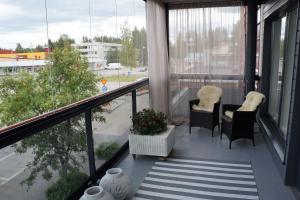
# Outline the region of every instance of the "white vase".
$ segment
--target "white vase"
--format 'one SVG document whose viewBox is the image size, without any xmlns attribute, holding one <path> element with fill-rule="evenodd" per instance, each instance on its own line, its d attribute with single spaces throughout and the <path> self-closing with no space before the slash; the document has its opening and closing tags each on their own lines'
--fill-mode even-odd
<svg viewBox="0 0 300 200">
<path fill-rule="evenodd" d="M 106 175 L 100 180 L 100 184 L 99 185 L 101 186 L 107 191 L 117 200 L 121 200 L 125 199 L 130 189 L 130 183 L 128 175 L 124 173 L 122 169 L 118 168 L 113 168 L 108 170 L 107 169 Z"/>
<path fill-rule="evenodd" d="M 114 200 L 114 198 L 100 186 L 93 186 L 89 188 L 88 188 L 84 191 L 84 195 L 79 199 L 81 200 Z"/>
</svg>

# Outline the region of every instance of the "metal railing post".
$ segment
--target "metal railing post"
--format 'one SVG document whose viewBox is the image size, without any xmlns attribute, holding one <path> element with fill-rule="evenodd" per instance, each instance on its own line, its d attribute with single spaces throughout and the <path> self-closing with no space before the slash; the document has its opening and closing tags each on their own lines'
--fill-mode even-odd
<svg viewBox="0 0 300 200">
<path fill-rule="evenodd" d="M 85 116 L 86 134 L 88 151 L 89 169 L 90 173 L 90 177 L 93 179 L 95 179 L 96 171 L 95 163 L 94 150 L 93 131 L 92 128 L 92 115 L 91 110 L 89 110 L 85 112 Z"/>
<path fill-rule="evenodd" d="M 133 90 L 132 93 L 132 117 L 135 113 L 136 115 L 137 110 L 136 97 L 136 90 Z"/>
</svg>

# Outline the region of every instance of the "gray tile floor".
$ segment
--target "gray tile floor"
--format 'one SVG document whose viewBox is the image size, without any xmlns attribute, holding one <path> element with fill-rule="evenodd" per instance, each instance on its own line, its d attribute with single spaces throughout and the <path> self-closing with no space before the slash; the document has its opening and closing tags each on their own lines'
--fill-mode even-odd
<svg viewBox="0 0 300 200">
<path fill-rule="evenodd" d="M 259 132 L 255 134 L 256 146 L 253 148 L 251 141 L 245 140 L 238 140 L 233 142 L 231 151 L 228 147 L 228 140 L 225 135 L 221 141 L 219 135 L 215 130 L 215 137 L 212 138 L 209 130 L 202 128 L 193 128 L 191 136 L 188 133 L 188 126 L 180 126 L 176 128 L 176 143 L 171 155 L 176 156 L 194 157 L 199 158 L 224 160 L 233 161 L 249 161 L 252 163 L 260 198 L 262 200 L 290 200 L 294 199 L 288 187 L 284 186 L 283 181 L 275 165 L 264 138 Z M 157 159 L 156 157 L 142 156 L 138 156 L 136 160 L 133 160 L 132 156 L 128 155 L 124 160 L 122 160 L 118 167 L 123 168 L 125 172 L 127 172 L 132 182 L 132 190 L 129 196 L 131 197 L 135 192 L 154 163 Z"/>
</svg>

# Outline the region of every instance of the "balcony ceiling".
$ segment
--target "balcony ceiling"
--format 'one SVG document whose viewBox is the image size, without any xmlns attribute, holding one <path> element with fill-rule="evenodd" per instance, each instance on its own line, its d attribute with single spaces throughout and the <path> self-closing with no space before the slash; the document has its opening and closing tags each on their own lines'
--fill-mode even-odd
<svg viewBox="0 0 300 200">
<path fill-rule="evenodd" d="M 247 2 L 247 0 L 161 0 L 162 2 L 170 4 L 174 4 L 187 3 L 224 3 L 229 2 L 227 3 L 238 2 L 243 2 L 245 5 Z M 264 1 L 262 0 L 257 0 L 257 4 L 260 4 Z"/>
</svg>

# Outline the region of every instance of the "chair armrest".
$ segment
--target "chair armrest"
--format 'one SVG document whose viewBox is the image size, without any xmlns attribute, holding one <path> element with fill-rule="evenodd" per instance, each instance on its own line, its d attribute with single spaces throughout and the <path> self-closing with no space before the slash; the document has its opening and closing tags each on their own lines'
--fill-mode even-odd
<svg viewBox="0 0 300 200">
<path fill-rule="evenodd" d="M 222 110 L 223 116 L 225 113 L 225 111 L 236 111 L 240 106 L 241 108 L 241 105 L 227 104 L 223 104 Z"/>
<path fill-rule="evenodd" d="M 189 100 L 189 105 L 191 111 L 193 106 L 194 105 L 198 105 L 200 101 L 199 99 L 195 99 L 190 101 Z"/>
</svg>

